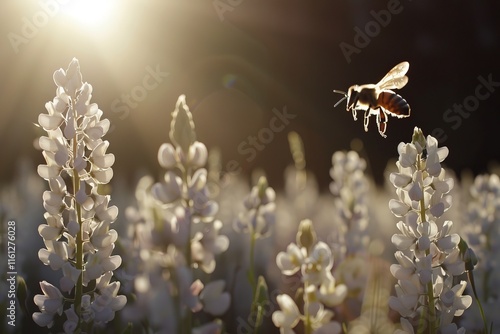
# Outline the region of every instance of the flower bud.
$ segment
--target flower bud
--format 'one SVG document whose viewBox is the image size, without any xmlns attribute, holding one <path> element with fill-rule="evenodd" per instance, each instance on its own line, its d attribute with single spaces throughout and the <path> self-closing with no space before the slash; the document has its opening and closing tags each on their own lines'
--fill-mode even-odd
<svg viewBox="0 0 500 334">
<path fill-rule="evenodd" d="M 311 220 L 307 219 L 301 221 L 298 231 L 297 236 L 297 240 L 296 240 L 298 245 L 307 249 L 308 249 L 313 246 L 316 242 L 317 238 Z"/>
</svg>

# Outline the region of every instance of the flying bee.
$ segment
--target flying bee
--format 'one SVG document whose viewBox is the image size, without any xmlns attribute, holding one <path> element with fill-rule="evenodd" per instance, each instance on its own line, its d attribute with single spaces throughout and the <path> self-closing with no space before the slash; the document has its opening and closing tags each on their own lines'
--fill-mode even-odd
<svg viewBox="0 0 500 334">
<path fill-rule="evenodd" d="M 408 78 L 406 74 L 409 68 L 409 63 L 404 61 L 394 67 L 376 84 L 353 85 L 349 88 L 347 93 L 343 91 L 334 90 L 335 93 L 339 93 L 345 95 L 342 99 L 336 103 L 334 107 L 340 104 L 343 100 L 347 99 L 346 111 L 352 111 L 354 120 L 357 121 L 357 110 L 364 111 L 364 129 L 368 132 L 369 116 L 375 115 L 379 132 L 383 138 L 387 137 L 385 134 L 387 126 L 388 115 L 400 118 L 410 117 L 410 107 L 406 100 L 391 89 L 401 89 L 407 84 Z"/>
</svg>

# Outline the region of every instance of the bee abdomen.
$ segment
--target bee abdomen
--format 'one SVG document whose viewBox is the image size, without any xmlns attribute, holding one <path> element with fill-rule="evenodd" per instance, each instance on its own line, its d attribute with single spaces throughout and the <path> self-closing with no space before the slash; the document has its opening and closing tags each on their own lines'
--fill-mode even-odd
<svg viewBox="0 0 500 334">
<path fill-rule="evenodd" d="M 395 116 L 400 117 L 408 117 L 410 114 L 410 107 L 406 100 L 396 93 L 387 91 L 384 91 L 379 94 L 378 99 L 378 104 L 384 108 Z"/>
</svg>

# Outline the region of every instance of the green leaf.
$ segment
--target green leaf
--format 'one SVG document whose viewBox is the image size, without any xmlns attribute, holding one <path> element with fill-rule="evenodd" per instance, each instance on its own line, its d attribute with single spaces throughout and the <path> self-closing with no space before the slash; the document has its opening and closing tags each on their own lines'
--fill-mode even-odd
<svg viewBox="0 0 500 334">
<path fill-rule="evenodd" d="M 17 277 L 17 291 L 16 293 L 19 304 L 22 311 L 26 316 L 30 316 L 29 315 L 27 308 L 28 296 L 28 291 L 26 283 L 23 277 L 19 275 Z"/>
<path fill-rule="evenodd" d="M 255 328 L 258 333 L 258 329 L 262 323 L 263 319 L 263 314 L 264 307 L 268 300 L 268 288 L 264 277 L 259 275 L 257 282 L 254 298 L 251 309 L 251 314 L 254 319 L 255 323 Z"/>
<path fill-rule="evenodd" d="M 460 241 L 458 245 L 460 252 L 461 257 L 462 259 L 465 263 L 465 269 L 468 271 L 472 271 L 476 265 L 477 265 L 478 261 L 477 257 L 474 252 L 468 245 L 466 241 L 462 238 L 460 236 Z"/>
<path fill-rule="evenodd" d="M 260 275 L 257 282 L 256 293 L 254 297 L 254 304 L 261 305 L 261 306 L 266 302 L 268 301 L 268 288 L 265 279 L 262 275 Z"/>
</svg>

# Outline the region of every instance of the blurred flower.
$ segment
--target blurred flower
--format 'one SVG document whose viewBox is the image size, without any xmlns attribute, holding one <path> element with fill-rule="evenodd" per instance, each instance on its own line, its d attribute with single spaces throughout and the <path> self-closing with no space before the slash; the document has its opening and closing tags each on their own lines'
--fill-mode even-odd
<svg viewBox="0 0 500 334">
<path fill-rule="evenodd" d="M 218 281 L 213 281 L 207 284 L 200 293 L 199 298 L 203 306 L 204 311 L 212 315 L 217 316 L 223 315 L 229 307 L 230 303 L 230 295 L 228 292 L 224 292 L 225 284 L 225 280 L 216 280 Z"/>
<path fill-rule="evenodd" d="M 333 316 L 333 312 L 324 309 L 324 305 L 331 306 L 341 305 L 347 295 L 347 287 L 342 284 L 337 284 L 331 272 L 333 264 L 333 257 L 330 249 L 326 243 L 316 240 L 316 234 L 310 220 L 304 220 L 300 223 L 297 235 L 297 244 L 290 244 L 285 252 L 280 252 L 276 258 L 276 263 L 284 275 L 290 276 L 295 274 L 300 269 L 302 275 L 304 306 L 304 314 L 302 315 L 292 298 L 287 295 L 278 295 L 277 300 L 281 310 L 274 312 L 272 318 L 275 325 L 280 328 L 280 333 L 294 333 L 293 328 L 301 321 L 315 333 L 341 333 L 341 327 L 339 323 L 330 321 Z"/>
<path fill-rule="evenodd" d="M 300 322 L 301 315 L 297 306 L 291 297 L 285 294 L 277 295 L 277 300 L 280 310 L 273 313 L 272 318 L 273 322 L 276 327 L 280 328 L 280 333 L 295 333 L 291 330 Z"/>
<path fill-rule="evenodd" d="M 274 190 L 269 186 L 265 177 L 261 177 L 257 185 L 252 188 L 249 195 L 244 200 L 245 211 L 240 214 L 234 225 L 235 231 L 242 233 L 249 233 L 256 236 L 254 238 L 261 238 L 269 236 L 271 232 L 271 228 L 275 222 L 275 205 L 274 201 L 276 196 Z"/>
<path fill-rule="evenodd" d="M 193 258 L 193 262 L 199 264 L 202 270 L 207 273 L 212 273 L 215 268 L 215 255 L 221 254 L 222 252 L 226 251 L 229 245 L 229 239 L 223 235 L 219 235 L 219 231 L 222 227 L 222 223 L 217 219 L 210 228 L 206 228 L 201 232 L 197 232 L 194 236 L 191 243 L 191 251 Z"/>
<path fill-rule="evenodd" d="M 353 151 L 346 152 L 338 151 L 333 154 L 332 159 L 332 167 L 329 171 L 333 181 L 330 185 L 330 190 L 335 197 L 334 203 L 336 211 L 336 214 L 333 220 L 337 229 L 334 233 L 334 247 L 340 251 L 335 255 L 339 261 L 343 260 L 347 255 L 351 255 L 364 253 L 369 242 L 369 238 L 366 229 L 368 225 L 368 208 L 367 203 L 368 181 L 364 173 L 366 166 L 365 160 L 360 157 L 357 152 Z"/>
<path fill-rule="evenodd" d="M 204 284 L 197 276 L 195 269 L 199 268 L 205 273 L 212 274 L 216 267 L 216 256 L 226 251 L 229 245 L 229 238 L 219 233 L 223 226 L 222 221 L 214 220 L 219 208 L 217 202 L 213 200 L 207 184 L 208 174 L 204 167 L 207 161 L 208 153 L 206 147 L 203 143 L 196 141 L 195 127 L 192 115 L 187 105 L 185 96 L 181 95 L 172 114 L 172 120 L 169 135 L 171 143 L 165 143 L 160 146 L 157 157 L 159 165 L 165 169 L 164 177 L 161 182 L 154 183 L 150 177 L 145 178 L 137 185 L 136 196 L 139 209 L 130 207 L 127 211 L 128 218 L 133 222 L 127 243 L 132 246 L 133 251 L 126 264 L 128 271 L 124 275 L 132 277 L 136 275 L 132 289 L 137 297 L 137 302 L 127 310 L 127 316 L 134 320 L 141 319 L 150 321 L 154 330 L 162 332 L 199 333 L 218 333 L 221 328 L 220 324 L 214 322 L 192 329 L 194 313 L 202 311 L 217 316 L 222 315 L 228 309 L 230 301 L 229 293 L 223 291 L 226 282 L 220 280 Z M 168 312 L 158 310 L 162 307 L 160 297 L 168 300 Z M 166 313 L 176 313 L 177 317 Z"/>
<path fill-rule="evenodd" d="M 500 296 L 495 292 L 500 281 L 500 261 L 498 255 L 500 251 L 500 177 L 495 174 L 477 175 L 470 189 L 470 200 L 468 204 L 465 223 L 463 229 L 468 245 L 474 250 L 475 256 L 470 255 L 471 250 L 465 255 L 471 258 L 477 258 L 477 265 L 467 270 L 472 270 L 475 278 L 477 295 L 483 307 L 486 320 L 495 328 L 500 328 L 500 319 L 497 311 L 500 307 Z M 481 314 L 475 302 L 471 310 L 463 314 L 461 324 L 471 330 L 479 331 L 483 329 Z"/>
<path fill-rule="evenodd" d="M 286 252 L 280 252 L 277 256 L 276 260 L 278 268 L 281 270 L 284 275 L 292 275 L 301 269 L 301 267 L 304 262 L 304 258 L 306 254 L 296 245 L 296 244 L 292 243 L 288 245 Z"/>
</svg>

